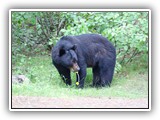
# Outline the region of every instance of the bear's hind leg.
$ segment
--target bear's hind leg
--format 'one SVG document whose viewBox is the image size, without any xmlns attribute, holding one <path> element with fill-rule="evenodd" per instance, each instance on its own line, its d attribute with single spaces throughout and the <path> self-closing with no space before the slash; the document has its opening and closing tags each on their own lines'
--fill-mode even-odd
<svg viewBox="0 0 160 120">
<path fill-rule="evenodd" d="M 103 87 L 107 85 L 108 86 L 110 87 L 112 80 L 114 72 L 114 67 L 112 68 L 111 66 L 110 68 L 102 69 L 100 71 L 101 82 L 101 86 L 103 86 Z"/>
</svg>

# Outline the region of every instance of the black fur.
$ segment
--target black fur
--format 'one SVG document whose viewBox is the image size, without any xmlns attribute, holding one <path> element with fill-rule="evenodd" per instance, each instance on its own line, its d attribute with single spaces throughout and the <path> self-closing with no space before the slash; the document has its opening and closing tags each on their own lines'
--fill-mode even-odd
<svg viewBox="0 0 160 120">
<path fill-rule="evenodd" d="M 84 87 L 84 81 L 86 77 L 86 68 L 88 67 L 92 67 L 93 69 L 93 86 L 101 86 L 103 87 L 107 85 L 110 86 L 113 77 L 115 64 L 116 60 L 116 53 L 115 48 L 107 39 L 100 35 L 96 34 L 81 34 L 83 35 L 73 36 L 65 36 L 60 39 L 60 40 L 52 50 L 52 61 L 62 78 L 66 84 L 71 85 L 70 68 L 74 65 L 72 64 L 77 63 L 78 67 L 75 71 L 78 71 L 80 78 L 80 82 L 79 87 L 82 88 Z"/>
</svg>

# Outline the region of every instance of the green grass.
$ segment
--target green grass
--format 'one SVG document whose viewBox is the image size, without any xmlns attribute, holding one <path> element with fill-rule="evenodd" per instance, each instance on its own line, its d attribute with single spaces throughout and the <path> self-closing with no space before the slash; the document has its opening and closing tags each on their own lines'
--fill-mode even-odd
<svg viewBox="0 0 160 120">
<path fill-rule="evenodd" d="M 114 77 L 111 87 L 99 88 L 92 88 L 88 85 L 92 84 L 92 71 L 91 69 L 87 69 L 87 76 L 84 89 L 77 89 L 75 84 L 76 80 L 76 76 L 72 72 L 72 86 L 66 86 L 61 79 L 57 71 L 53 65 L 52 65 L 50 56 L 38 56 L 36 57 L 23 57 L 18 59 L 14 65 L 12 65 L 12 74 L 14 75 L 19 74 L 23 74 L 27 76 L 30 80 L 31 82 L 28 84 L 13 84 L 12 87 L 12 95 L 37 96 L 58 97 L 64 97 L 62 98 L 69 97 L 83 96 L 96 97 L 115 97 L 136 98 L 144 98 L 148 97 L 148 73 L 147 66 L 142 62 L 137 66 L 136 62 L 129 66 L 124 66 L 122 70 L 122 72 L 115 74 Z"/>
</svg>

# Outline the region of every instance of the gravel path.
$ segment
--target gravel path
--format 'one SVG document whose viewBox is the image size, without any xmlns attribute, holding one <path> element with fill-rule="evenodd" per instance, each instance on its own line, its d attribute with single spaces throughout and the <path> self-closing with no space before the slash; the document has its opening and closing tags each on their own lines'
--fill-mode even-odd
<svg viewBox="0 0 160 120">
<path fill-rule="evenodd" d="M 136 99 L 117 98 L 99 97 L 83 97 L 65 98 L 58 98 L 40 97 L 16 96 L 12 96 L 12 108 L 148 108 L 148 98 Z"/>
</svg>

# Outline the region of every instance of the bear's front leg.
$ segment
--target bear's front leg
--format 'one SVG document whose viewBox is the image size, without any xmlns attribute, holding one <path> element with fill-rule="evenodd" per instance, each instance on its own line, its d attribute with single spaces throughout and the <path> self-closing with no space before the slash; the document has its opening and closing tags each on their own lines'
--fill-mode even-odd
<svg viewBox="0 0 160 120">
<path fill-rule="evenodd" d="M 60 74 L 61 77 L 64 82 L 65 83 L 67 84 L 65 85 L 71 85 L 71 79 L 69 75 Z"/>
<path fill-rule="evenodd" d="M 82 66 L 84 67 L 80 67 L 80 71 L 78 72 L 79 74 L 79 79 L 80 77 L 78 88 L 83 88 L 84 86 L 84 81 L 86 77 L 86 66 Z M 78 80 L 77 79 L 77 81 L 78 81 Z"/>
<path fill-rule="evenodd" d="M 71 81 L 70 70 L 65 68 L 60 68 L 62 69 L 58 69 L 58 71 L 61 77 L 64 82 L 65 83 L 67 84 L 65 85 L 71 85 L 73 83 Z"/>
<path fill-rule="evenodd" d="M 69 69 L 64 67 L 61 65 L 57 64 L 53 62 L 54 65 L 57 69 L 59 73 L 59 74 L 64 82 L 65 83 L 67 84 L 65 85 L 71 85 L 72 84 L 71 80 L 70 71 Z"/>
</svg>

